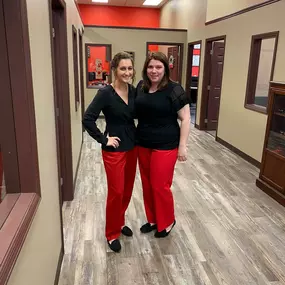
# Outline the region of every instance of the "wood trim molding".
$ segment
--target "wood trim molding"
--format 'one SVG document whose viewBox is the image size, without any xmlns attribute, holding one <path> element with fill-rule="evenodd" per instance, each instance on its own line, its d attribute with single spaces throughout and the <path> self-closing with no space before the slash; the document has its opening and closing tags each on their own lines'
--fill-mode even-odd
<svg viewBox="0 0 285 285">
<path fill-rule="evenodd" d="M 0 284 L 5 284 L 9 278 L 12 271 L 13 267 L 16 262 L 18 256 L 23 245 L 33 219 L 40 201 L 40 196 L 35 193 L 25 193 L 21 194 L 9 216 L 6 222 L 0 231 L 0 238 L 1 242 L 0 253 Z"/>
<path fill-rule="evenodd" d="M 121 29 L 138 30 L 145 30 L 162 31 L 180 32 L 187 32 L 187 29 L 179 29 L 161 28 L 153 28 L 141 27 L 137 27 L 119 26 L 111 26 L 93 25 L 84 25 L 85 28 L 99 28 L 116 29 Z"/>
<path fill-rule="evenodd" d="M 59 256 L 57 268 L 55 278 L 54 285 L 58 285 L 59 284 L 59 280 L 61 271 L 62 264 L 64 256 L 64 246 L 62 246 Z"/>
<path fill-rule="evenodd" d="M 272 186 L 268 184 L 264 181 L 259 178 L 256 181 L 256 186 L 275 200 L 280 204 L 285 207 L 285 195 L 280 192 L 276 191 Z"/>
<path fill-rule="evenodd" d="M 189 95 L 189 99 L 191 103 L 191 90 L 190 90 L 192 78 L 193 58 L 193 56 L 194 46 L 198 44 L 200 45 L 200 53 L 199 68 L 198 75 L 197 88 L 198 86 L 197 92 L 197 96 L 196 105 L 197 107 L 199 88 L 200 76 L 201 66 L 202 46 L 202 40 L 198 40 L 200 41 L 189 42 L 188 44 L 187 59 L 187 64 L 185 90 L 188 97 Z M 196 111 L 195 118 L 195 124 L 196 126 L 197 117 L 197 113 Z"/>
<path fill-rule="evenodd" d="M 279 35 L 279 31 L 272 32 L 266 33 L 261 34 L 253 35 L 251 41 L 251 46 L 249 62 L 246 91 L 244 105 L 245 108 L 251 110 L 261 113 L 266 114 L 268 113 L 267 107 L 256 105 L 254 104 L 255 100 L 256 84 L 257 84 L 258 70 L 260 57 L 261 45 L 263 39 L 271 39 L 275 38 L 275 43 L 274 47 L 272 63 L 270 76 L 269 81 L 272 81 L 274 76 L 276 56 L 277 52 L 278 43 Z"/>
<path fill-rule="evenodd" d="M 83 141 L 82 139 L 80 150 L 79 156 L 76 169 L 75 175 L 73 183 L 74 191 L 75 192 L 76 183 L 78 174 L 78 172 L 81 160 L 82 152 L 83 145 Z"/>
<path fill-rule="evenodd" d="M 219 137 L 216 137 L 216 141 L 218 142 L 241 157 L 248 162 L 260 169 L 261 165 L 261 162 L 258 161 L 253 158 L 240 150 L 229 143 L 225 141 Z"/>
<path fill-rule="evenodd" d="M 231 14 L 208 21 L 204 24 L 207 25 L 213 24 L 215 23 L 226 20 L 239 15 L 255 10 L 280 1 L 282 0 L 270 0 L 259 4 L 257 4 L 253 6 L 243 9 Z"/>
<path fill-rule="evenodd" d="M 196 122 L 195 125 L 194 125 L 196 129 L 201 130 L 200 125 L 199 126 Z"/>
<path fill-rule="evenodd" d="M 12 210 L 20 195 L 19 193 L 14 193 L 12 194 L 7 194 L 4 199 L 0 204 L 0 231 L 7 218 Z"/>
</svg>

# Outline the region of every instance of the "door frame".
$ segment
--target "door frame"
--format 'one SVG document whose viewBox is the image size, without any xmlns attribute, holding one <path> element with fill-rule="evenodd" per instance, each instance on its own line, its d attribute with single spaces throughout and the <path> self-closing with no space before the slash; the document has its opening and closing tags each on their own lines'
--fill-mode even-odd
<svg viewBox="0 0 285 285">
<path fill-rule="evenodd" d="M 181 85 L 182 83 L 182 79 L 183 63 L 184 47 L 184 43 L 168 42 L 146 42 L 146 58 L 148 55 L 148 45 L 156 45 L 173 46 L 178 46 L 180 49 L 180 56 L 178 74 L 178 81 Z"/>
<path fill-rule="evenodd" d="M 202 89 L 201 101 L 200 116 L 199 124 L 198 128 L 201 130 L 207 130 L 206 122 L 205 121 L 207 116 L 208 94 L 208 85 L 210 84 L 211 58 L 211 51 L 213 42 L 217 41 L 224 40 L 225 48 L 226 51 L 226 35 L 221 35 L 223 36 L 219 36 L 206 39 L 205 43 L 204 62 L 203 78 Z M 216 140 L 217 138 L 219 123 L 219 119 L 220 107 L 219 105 L 218 116 L 218 120 L 216 134 Z M 221 84 L 221 95 L 222 93 L 222 83 Z M 222 77 L 222 81 L 223 81 L 223 75 Z M 221 97 L 220 95 L 220 99 L 221 101 Z M 225 60 L 225 55 L 224 58 Z"/>
<path fill-rule="evenodd" d="M 68 44 L 67 25 L 66 4 L 64 0 L 49 0 L 50 35 L 51 39 L 52 70 L 53 78 L 54 102 L 55 114 L 56 130 L 57 152 L 59 180 L 60 191 L 59 191 L 61 206 L 64 201 L 70 201 L 74 199 L 73 176 L 72 151 L 71 128 L 70 101 L 69 80 L 68 57 Z M 60 19 L 61 23 L 55 26 L 55 37 L 58 41 L 58 47 L 61 56 L 59 58 L 56 52 L 54 54 L 54 32 L 53 28 L 54 24 L 53 15 L 53 10 L 57 15 L 58 19 Z M 56 68 L 59 63 L 61 67 L 61 72 L 57 72 Z M 60 89 L 60 93 L 56 91 Z M 58 33 L 61 36 L 57 36 Z"/>
<path fill-rule="evenodd" d="M 84 70 L 83 63 L 84 65 L 83 56 L 83 48 L 84 50 L 83 43 L 83 36 L 84 32 L 83 28 L 81 31 L 79 28 L 79 54 L 80 72 L 80 81 L 81 101 L 81 116 L 82 120 L 83 120 L 85 109 L 85 97 L 84 88 L 85 90 L 84 81 Z M 86 131 L 85 130 L 83 126 L 82 127 L 82 132 Z"/>
<path fill-rule="evenodd" d="M 187 60 L 186 82 L 185 91 L 187 95 L 190 99 L 190 92 L 189 90 L 191 82 L 192 66 L 193 68 L 192 62 L 193 64 L 192 58 L 193 60 L 193 55 L 194 45 L 200 44 L 200 58 L 199 65 L 198 80 L 197 85 L 198 83 L 197 96 L 197 103 L 198 101 L 198 93 L 199 89 L 200 73 L 201 67 L 202 49 L 202 40 L 198 40 L 200 41 L 196 41 L 188 43 Z M 195 127 L 198 128 L 197 121 L 197 113 L 196 111 L 195 120 Z M 196 109 L 197 111 L 197 106 Z"/>
</svg>

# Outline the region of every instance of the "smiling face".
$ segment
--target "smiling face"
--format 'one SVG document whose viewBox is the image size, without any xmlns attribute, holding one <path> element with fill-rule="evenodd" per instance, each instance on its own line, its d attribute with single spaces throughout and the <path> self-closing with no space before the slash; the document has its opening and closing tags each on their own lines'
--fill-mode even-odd
<svg viewBox="0 0 285 285">
<path fill-rule="evenodd" d="M 120 81 L 124 83 L 130 83 L 134 75 L 134 70 L 133 65 L 131 59 L 121 59 L 119 63 L 117 69 L 116 67 L 115 74 L 116 80 Z"/>
<path fill-rule="evenodd" d="M 148 65 L 147 70 L 147 76 L 153 85 L 154 84 L 159 84 L 164 76 L 165 74 L 165 69 L 164 65 L 161 61 L 153 59 L 151 59 Z"/>
</svg>

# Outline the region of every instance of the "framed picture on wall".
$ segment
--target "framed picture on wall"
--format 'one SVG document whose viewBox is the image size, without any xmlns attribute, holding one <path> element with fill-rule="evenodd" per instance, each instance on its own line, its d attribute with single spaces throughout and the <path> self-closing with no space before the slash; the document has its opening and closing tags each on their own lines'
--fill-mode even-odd
<svg viewBox="0 0 285 285">
<path fill-rule="evenodd" d="M 125 52 L 130 54 L 132 56 L 133 62 L 135 59 L 135 52 L 129 51 L 125 51 Z"/>
</svg>

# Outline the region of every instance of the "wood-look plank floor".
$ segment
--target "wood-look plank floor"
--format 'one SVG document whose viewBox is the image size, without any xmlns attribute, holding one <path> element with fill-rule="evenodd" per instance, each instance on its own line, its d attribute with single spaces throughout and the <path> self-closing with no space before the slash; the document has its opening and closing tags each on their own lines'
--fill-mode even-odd
<svg viewBox="0 0 285 285">
<path fill-rule="evenodd" d="M 192 127 L 189 142 L 189 160 L 184 163 L 177 163 L 173 185 L 177 223 L 170 236 L 164 239 L 155 239 L 152 233 L 144 235 L 139 232 L 139 228 L 145 221 L 139 172 L 136 178 L 134 192 L 126 217 L 127 224 L 134 230 L 133 238 L 121 237 L 122 249 L 121 253 L 117 254 L 110 251 L 104 238 L 105 216 L 106 180 L 102 162 L 100 146 L 85 134 L 85 139 L 76 188 L 74 201 L 65 203 L 63 209 L 64 219 L 65 253 L 59 285 L 119 285 L 123 284 L 166 285 L 171 284 L 184 285 L 250 285 L 254 284 L 265 285 L 278 285 L 285 284 L 285 209 L 255 186 L 255 180 L 258 175 L 257 169 L 215 141 L 211 135 L 197 130 Z"/>
</svg>

